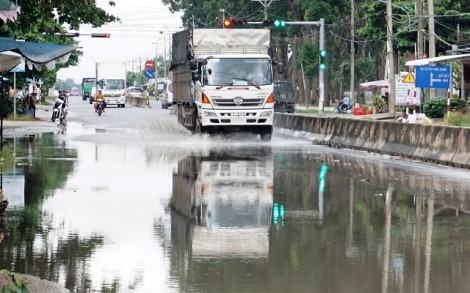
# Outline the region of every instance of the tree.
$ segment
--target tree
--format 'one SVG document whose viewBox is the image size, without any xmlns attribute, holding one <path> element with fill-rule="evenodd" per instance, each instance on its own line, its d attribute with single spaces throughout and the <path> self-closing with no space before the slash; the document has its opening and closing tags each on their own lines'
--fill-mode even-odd
<svg viewBox="0 0 470 293">
<path fill-rule="evenodd" d="M 41 0 L 37 1 L 21 0 L 17 0 L 17 4 L 21 7 L 21 12 L 15 22 L 10 24 L 5 24 L 0 27 L 0 36 L 17 38 L 35 42 L 41 42 L 57 44 L 74 45 L 78 44 L 73 38 L 67 38 L 60 36 L 61 33 L 66 32 L 68 27 L 71 30 L 79 30 L 82 24 L 89 24 L 96 28 L 110 22 L 119 21 L 119 18 L 109 14 L 103 9 L 96 6 L 96 0 Z M 71 54 L 69 59 L 66 63 L 56 62 L 56 67 L 51 70 L 47 70 L 39 72 L 35 70 L 27 70 L 26 73 L 19 76 L 17 82 L 20 87 L 26 85 L 26 78 L 41 79 L 44 83 L 44 89 L 50 88 L 55 82 L 57 71 L 61 68 L 77 65 L 82 52 L 78 49 Z M 109 1 L 108 5 L 115 5 L 114 1 Z"/>
</svg>

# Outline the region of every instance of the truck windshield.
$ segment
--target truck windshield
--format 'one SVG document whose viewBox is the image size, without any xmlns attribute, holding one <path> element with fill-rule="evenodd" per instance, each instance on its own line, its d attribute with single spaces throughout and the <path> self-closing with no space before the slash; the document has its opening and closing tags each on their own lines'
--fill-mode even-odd
<svg viewBox="0 0 470 293">
<path fill-rule="evenodd" d="M 110 90 L 118 90 L 125 89 L 125 84 L 124 80 L 120 79 L 108 79 L 106 80 L 105 81 L 105 89 Z"/>
<path fill-rule="evenodd" d="M 265 58 L 209 58 L 207 64 L 203 69 L 203 83 L 206 85 L 213 85 L 217 86 L 226 85 L 265 85 L 272 84 L 272 67 L 269 59 Z"/>
</svg>

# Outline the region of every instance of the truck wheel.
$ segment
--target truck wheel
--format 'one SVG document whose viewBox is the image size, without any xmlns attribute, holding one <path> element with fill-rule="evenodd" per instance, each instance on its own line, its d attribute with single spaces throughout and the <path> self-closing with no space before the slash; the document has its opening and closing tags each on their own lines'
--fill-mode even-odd
<svg viewBox="0 0 470 293">
<path fill-rule="evenodd" d="M 261 136 L 261 140 L 264 141 L 271 141 L 272 135 L 271 133 L 263 133 L 259 136 Z"/>
<path fill-rule="evenodd" d="M 196 124 L 195 128 L 195 132 L 197 135 L 201 135 L 209 133 L 207 127 L 203 127 L 199 121 L 197 121 Z"/>
</svg>

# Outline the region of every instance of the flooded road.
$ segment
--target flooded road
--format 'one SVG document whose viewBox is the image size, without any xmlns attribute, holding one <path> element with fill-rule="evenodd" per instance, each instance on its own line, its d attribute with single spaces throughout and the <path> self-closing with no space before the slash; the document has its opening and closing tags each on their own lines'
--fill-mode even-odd
<svg viewBox="0 0 470 293">
<path fill-rule="evenodd" d="M 76 100 L 66 133 L 53 132 L 7 139 L 6 145 L 16 154 L 16 162 L 2 173 L 2 185 L 9 203 L 1 228 L 0 268 L 33 275 L 60 283 L 72 292 L 469 292 L 470 250 L 470 171 L 401 160 L 385 156 L 312 145 L 308 142 L 274 135 L 271 143 L 245 137 L 214 138 L 193 136 L 175 124 L 176 117 L 156 104 L 150 109 L 133 108 L 109 109 L 100 118 Z"/>
</svg>

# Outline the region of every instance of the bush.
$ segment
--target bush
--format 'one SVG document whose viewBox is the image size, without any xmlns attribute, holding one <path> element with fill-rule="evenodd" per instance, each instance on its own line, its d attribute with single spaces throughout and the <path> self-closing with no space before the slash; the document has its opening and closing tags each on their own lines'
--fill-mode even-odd
<svg viewBox="0 0 470 293">
<path fill-rule="evenodd" d="M 387 109 L 387 105 L 385 101 L 378 95 L 374 95 L 372 96 L 373 104 L 374 108 L 375 108 L 377 113 L 383 113 Z"/>
<path fill-rule="evenodd" d="M 437 98 L 426 101 L 423 105 L 423 111 L 428 117 L 433 118 L 443 118 L 447 111 L 447 99 L 442 97 Z M 451 112 L 455 112 L 466 113 L 466 103 L 464 100 L 456 99 L 451 99 L 450 104 Z"/>
</svg>

